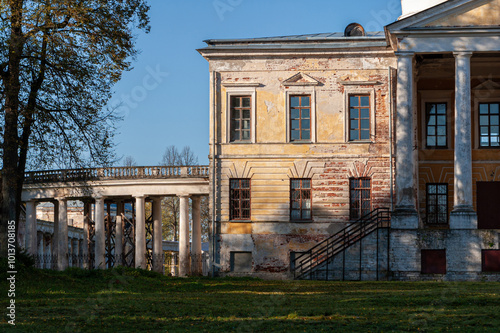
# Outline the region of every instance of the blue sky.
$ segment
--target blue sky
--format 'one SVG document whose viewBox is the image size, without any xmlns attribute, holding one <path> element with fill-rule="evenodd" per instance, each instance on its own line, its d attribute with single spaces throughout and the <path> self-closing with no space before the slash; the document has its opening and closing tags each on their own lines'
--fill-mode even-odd
<svg viewBox="0 0 500 333">
<path fill-rule="evenodd" d="M 179 147 L 190 146 L 202 164 L 208 164 L 209 142 L 209 79 L 208 62 L 195 50 L 205 46 L 202 40 L 224 38 L 245 38 L 331 32 L 342 32 L 349 23 L 356 22 L 362 24 L 367 31 L 382 30 L 384 25 L 396 20 L 401 13 L 400 0 L 359 0 L 355 1 L 319 0 L 298 1 L 290 0 L 150 0 L 151 34 L 139 32 L 137 36 L 137 47 L 141 52 L 133 63 L 133 70 L 124 73 L 122 80 L 114 87 L 115 94 L 108 105 L 120 106 L 117 110 L 125 119 L 118 124 L 118 133 L 115 138 L 117 156 L 132 156 L 139 165 L 158 165 L 166 147 L 172 145 Z"/>
</svg>

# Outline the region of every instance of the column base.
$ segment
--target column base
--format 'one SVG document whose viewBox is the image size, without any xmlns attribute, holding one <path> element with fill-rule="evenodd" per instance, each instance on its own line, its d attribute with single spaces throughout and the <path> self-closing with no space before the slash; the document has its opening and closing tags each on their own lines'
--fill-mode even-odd
<svg viewBox="0 0 500 333">
<path fill-rule="evenodd" d="M 450 214 L 450 229 L 477 229 L 477 213 L 473 210 L 472 206 L 456 206 Z"/>
<path fill-rule="evenodd" d="M 410 206 L 397 206 L 391 216 L 391 229 L 418 229 L 419 225 L 419 218 L 418 213 L 415 208 L 416 207 Z"/>
</svg>

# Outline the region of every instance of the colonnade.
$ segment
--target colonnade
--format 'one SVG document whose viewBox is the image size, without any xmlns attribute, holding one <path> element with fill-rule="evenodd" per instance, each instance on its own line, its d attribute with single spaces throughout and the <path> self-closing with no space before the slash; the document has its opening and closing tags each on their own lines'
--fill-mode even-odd
<svg viewBox="0 0 500 333">
<path fill-rule="evenodd" d="M 115 262 L 119 262 L 124 254 L 124 198 L 117 198 L 101 196 L 97 196 L 93 198 L 75 198 L 57 197 L 52 200 L 54 204 L 54 233 L 49 248 L 40 244 L 37 228 L 36 210 L 37 200 L 30 200 L 26 202 L 26 239 L 25 243 L 28 253 L 35 255 L 49 253 L 57 257 L 56 269 L 63 270 L 67 268 L 70 254 L 87 256 L 91 251 L 88 246 L 90 237 L 89 230 L 90 223 L 94 221 L 94 269 L 106 269 L 106 254 L 105 201 L 116 203 L 115 232 L 115 248 L 114 252 Z M 180 203 L 179 242 L 179 276 L 202 275 L 201 218 L 201 195 L 185 195 L 178 195 Z M 146 226 L 146 198 L 152 202 L 152 223 L 153 227 L 152 254 L 156 263 L 163 263 L 162 224 L 162 196 L 154 196 L 138 195 L 131 198 L 135 205 L 135 254 L 135 268 L 147 269 Z M 68 246 L 68 232 L 67 203 L 69 199 L 74 200 L 80 200 L 84 202 L 84 217 L 83 238 L 79 244 L 74 246 L 74 239 Z M 190 197 L 192 201 L 192 225 L 190 228 L 189 209 L 189 201 Z M 159 272 L 163 272 L 163 265 L 157 264 L 152 268 Z M 94 206 L 93 220 L 90 205 L 93 200 Z M 190 247 L 190 229 L 192 242 Z M 83 267 L 88 269 L 88 263 Z"/>
<path fill-rule="evenodd" d="M 397 52 L 398 60 L 397 101 L 396 134 L 396 208 L 393 220 L 393 228 L 418 229 L 418 215 L 416 207 L 417 197 L 416 185 L 417 173 L 417 158 L 415 124 L 416 93 L 415 80 L 415 52 Z M 455 118 L 454 181 L 454 206 L 450 216 L 450 229 L 477 229 L 477 217 L 473 207 L 472 167 L 471 104 L 471 65 L 470 60 L 473 52 L 453 52 L 455 59 Z"/>
</svg>

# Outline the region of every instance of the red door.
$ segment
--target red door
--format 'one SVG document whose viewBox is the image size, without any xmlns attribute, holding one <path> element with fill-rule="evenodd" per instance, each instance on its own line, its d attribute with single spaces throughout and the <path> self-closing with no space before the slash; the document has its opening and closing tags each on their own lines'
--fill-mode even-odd
<svg viewBox="0 0 500 333">
<path fill-rule="evenodd" d="M 477 199 L 478 229 L 500 229 L 500 182 L 477 182 Z"/>
</svg>

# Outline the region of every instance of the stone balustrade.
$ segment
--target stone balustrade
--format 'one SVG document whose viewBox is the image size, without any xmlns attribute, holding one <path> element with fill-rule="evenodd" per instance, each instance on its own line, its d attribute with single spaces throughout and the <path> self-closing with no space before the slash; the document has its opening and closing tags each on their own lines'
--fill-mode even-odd
<svg viewBox="0 0 500 333">
<path fill-rule="evenodd" d="M 53 182 L 87 181 L 98 180 L 133 179 L 151 179 L 160 178 L 193 177 L 209 177 L 209 166 L 142 166 L 138 167 L 134 166 L 132 167 L 119 167 L 97 168 L 68 169 L 62 170 L 34 171 L 25 173 L 25 184 L 29 184 Z"/>
</svg>

